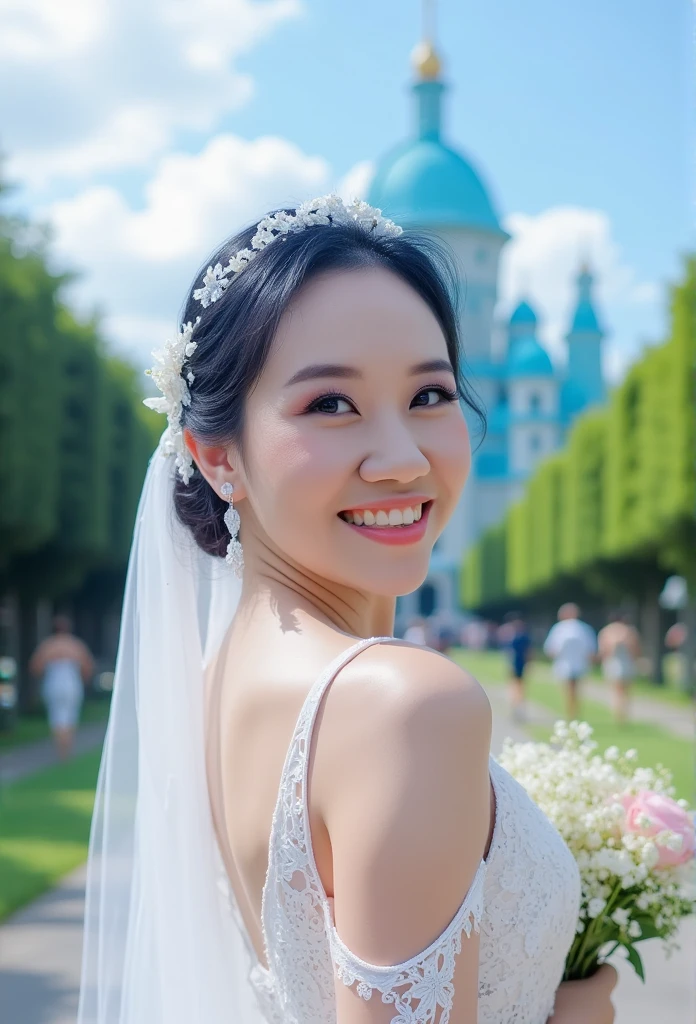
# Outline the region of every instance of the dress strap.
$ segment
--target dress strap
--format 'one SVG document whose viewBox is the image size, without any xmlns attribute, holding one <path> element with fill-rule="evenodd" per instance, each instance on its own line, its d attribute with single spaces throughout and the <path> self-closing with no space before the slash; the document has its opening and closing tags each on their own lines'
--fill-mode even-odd
<svg viewBox="0 0 696 1024">
<path fill-rule="evenodd" d="M 371 637 L 360 640 L 345 650 L 332 660 L 313 685 L 306 697 L 299 715 L 293 738 L 293 747 L 298 739 L 306 749 L 304 755 L 308 756 L 309 746 L 318 711 L 325 693 L 340 671 L 361 652 L 371 646 L 380 643 L 402 642 L 398 638 L 386 636 L 384 637 Z"/>
<path fill-rule="evenodd" d="M 311 934 L 318 935 L 323 931 L 326 897 L 313 855 L 309 818 L 306 798 L 311 740 L 318 710 L 325 692 L 340 670 L 360 652 L 373 644 L 395 642 L 395 637 L 372 637 L 358 641 L 332 660 L 311 688 L 301 708 L 283 766 L 269 840 L 268 870 L 262 898 L 262 924 L 268 967 L 288 990 L 296 988 L 303 972 L 288 967 L 287 956 L 280 954 L 301 940 L 297 933 L 305 927 L 307 918 L 312 920 Z M 321 1019 L 321 1003 L 311 1011 L 304 1014 L 303 1020 Z M 330 978 L 333 972 L 328 944 L 324 952 L 326 970 Z M 297 996 L 302 1006 L 309 993 L 298 991 Z M 301 908 L 296 907 L 298 892 L 302 894 Z"/>
</svg>

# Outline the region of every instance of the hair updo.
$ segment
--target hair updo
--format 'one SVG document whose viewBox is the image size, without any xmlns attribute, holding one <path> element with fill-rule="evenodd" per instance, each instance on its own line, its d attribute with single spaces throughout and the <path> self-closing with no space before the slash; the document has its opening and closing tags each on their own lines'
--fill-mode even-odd
<svg viewBox="0 0 696 1024">
<path fill-rule="evenodd" d="M 263 372 L 282 315 L 302 287 L 318 275 L 330 271 L 382 267 L 397 275 L 423 299 L 439 322 L 463 402 L 485 430 L 485 413 L 463 376 L 457 312 L 458 274 L 452 257 L 432 238 L 415 234 L 374 237 L 357 225 L 317 225 L 280 237 L 265 247 L 241 273 L 233 275 L 230 285 L 217 301 L 204 309 L 193 297 L 193 290 L 199 287 L 203 271 L 196 275 L 183 312 L 182 324 L 201 318 L 195 330 L 196 350 L 187 362 L 194 375 L 190 404 L 183 409 L 182 424 L 205 445 L 236 445 L 243 456 L 245 400 Z M 198 546 L 210 554 L 224 557 L 229 539 L 223 519 L 227 506 L 196 467 L 187 485 L 177 474 L 173 499 L 178 520 L 190 529 Z M 249 247 L 256 230 L 256 223 L 225 242 L 208 261 L 225 265 L 239 250 Z"/>
</svg>

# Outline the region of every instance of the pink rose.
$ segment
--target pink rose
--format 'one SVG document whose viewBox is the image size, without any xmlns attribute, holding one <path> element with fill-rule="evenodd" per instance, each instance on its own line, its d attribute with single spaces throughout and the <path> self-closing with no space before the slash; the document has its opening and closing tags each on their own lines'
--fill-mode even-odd
<svg viewBox="0 0 696 1024">
<path fill-rule="evenodd" d="M 625 831 L 647 837 L 653 837 L 663 831 L 668 830 L 682 837 L 682 848 L 677 852 L 657 843 L 659 857 L 656 867 L 670 867 L 684 864 L 694 857 L 696 852 L 696 837 L 693 817 L 670 797 L 642 789 L 636 796 L 626 794 L 620 800 L 626 810 Z"/>
</svg>

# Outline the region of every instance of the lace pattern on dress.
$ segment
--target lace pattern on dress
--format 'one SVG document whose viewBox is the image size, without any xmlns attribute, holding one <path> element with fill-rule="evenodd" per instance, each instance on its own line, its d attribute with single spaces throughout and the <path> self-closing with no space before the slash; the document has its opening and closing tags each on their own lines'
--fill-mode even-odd
<svg viewBox="0 0 696 1024">
<path fill-rule="evenodd" d="M 483 898 L 486 864 L 482 861 L 465 900 L 445 932 L 427 949 L 403 964 L 395 967 L 383 967 L 367 964 L 346 948 L 338 936 L 332 921 L 330 927 L 332 953 L 337 979 L 350 988 L 356 985 L 356 994 L 369 1001 L 375 990 L 379 992 L 384 1003 L 393 1004 L 397 1013 L 391 1024 L 447 1024 L 453 1006 L 455 958 L 461 951 L 463 933 L 468 937 L 473 929 L 479 931 L 483 907 Z"/>
<path fill-rule="evenodd" d="M 491 757 L 490 770 L 498 806 L 497 839 L 488 856 L 484 914 L 480 930 L 479 989 L 479 1024 L 545 1024 L 553 1010 L 556 990 L 562 979 L 565 957 L 575 935 L 580 903 L 580 876 L 576 861 L 561 836 L 519 783 Z"/>
</svg>

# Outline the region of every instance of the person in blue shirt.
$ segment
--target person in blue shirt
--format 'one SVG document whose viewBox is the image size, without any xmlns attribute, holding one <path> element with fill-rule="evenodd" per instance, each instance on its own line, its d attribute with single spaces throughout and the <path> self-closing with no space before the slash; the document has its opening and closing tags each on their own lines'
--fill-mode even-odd
<svg viewBox="0 0 696 1024">
<path fill-rule="evenodd" d="M 510 704 L 513 721 L 524 721 L 526 717 L 525 705 L 524 678 L 525 670 L 531 653 L 531 638 L 526 624 L 521 614 L 517 612 L 511 612 L 505 618 L 505 623 L 501 631 L 503 644 L 507 651 L 509 659 L 511 680 L 510 689 Z"/>
</svg>

